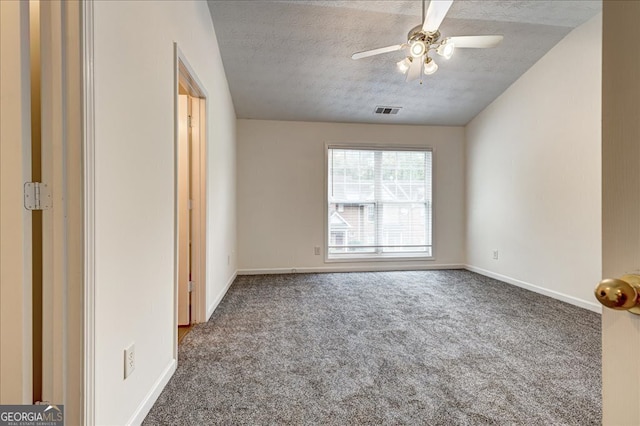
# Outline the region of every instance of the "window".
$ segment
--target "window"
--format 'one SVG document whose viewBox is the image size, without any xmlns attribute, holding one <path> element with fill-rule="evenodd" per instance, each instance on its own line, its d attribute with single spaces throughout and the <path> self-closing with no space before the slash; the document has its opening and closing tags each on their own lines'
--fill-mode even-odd
<svg viewBox="0 0 640 426">
<path fill-rule="evenodd" d="M 328 234 L 326 251 L 329 259 L 420 257 L 432 257 L 432 151 L 425 149 L 375 149 L 328 147 L 327 207 L 326 217 Z"/>
</svg>

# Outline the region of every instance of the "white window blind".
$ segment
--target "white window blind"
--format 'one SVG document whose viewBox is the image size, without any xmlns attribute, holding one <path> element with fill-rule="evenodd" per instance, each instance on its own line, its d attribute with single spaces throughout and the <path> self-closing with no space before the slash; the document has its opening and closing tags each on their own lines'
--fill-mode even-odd
<svg viewBox="0 0 640 426">
<path fill-rule="evenodd" d="M 432 152 L 428 150 L 399 150 L 348 148 L 330 148 L 328 150 L 328 208 L 327 215 L 328 243 L 327 252 L 329 258 L 358 258 L 381 257 L 432 256 Z"/>
</svg>

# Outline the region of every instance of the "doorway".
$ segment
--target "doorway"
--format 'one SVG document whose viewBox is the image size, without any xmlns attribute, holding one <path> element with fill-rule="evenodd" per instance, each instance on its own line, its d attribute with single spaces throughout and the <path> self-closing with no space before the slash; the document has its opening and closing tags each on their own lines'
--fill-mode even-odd
<svg viewBox="0 0 640 426">
<path fill-rule="evenodd" d="M 206 273 L 205 269 L 206 239 L 206 96 L 202 85 L 176 44 L 175 48 L 176 66 L 176 175 L 176 191 L 175 195 L 176 207 L 176 347 L 188 333 L 193 324 L 206 321 L 206 312 L 204 308 L 206 301 Z"/>
</svg>

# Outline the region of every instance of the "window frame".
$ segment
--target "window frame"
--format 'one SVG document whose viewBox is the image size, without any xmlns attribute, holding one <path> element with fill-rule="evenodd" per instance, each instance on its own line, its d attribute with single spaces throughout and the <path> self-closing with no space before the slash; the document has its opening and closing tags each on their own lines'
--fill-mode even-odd
<svg viewBox="0 0 640 426">
<path fill-rule="evenodd" d="M 344 263 L 381 262 L 394 261 L 398 262 L 415 261 L 432 261 L 436 260 L 435 252 L 436 248 L 435 217 L 435 202 L 436 194 L 435 175 L 436 171 L 435 160 L 436 156 L 434 147 L 422 144 L 416 145 L 398 144 L 371 144 L 330 142 L 326 142 L 324 149 L 324 186 L 323 195 L 324 249 L 324 263 Z M 427 151 L 431 153 L 431 221 L 430 226 L 431 236 L 431 251 L 430 255 L 425 255 L 418 253 L 406 253 L 396 254 L 392 253 L 380 254 L 369 254 L 355 253 L 352 255 L 342 255 L 338 258 L 334 257 L 330 257 L 329 248 L 329 207 L 330 203 L 329 196 L 329 149 L 373 150 L 384 151 Z"/>
</svg>

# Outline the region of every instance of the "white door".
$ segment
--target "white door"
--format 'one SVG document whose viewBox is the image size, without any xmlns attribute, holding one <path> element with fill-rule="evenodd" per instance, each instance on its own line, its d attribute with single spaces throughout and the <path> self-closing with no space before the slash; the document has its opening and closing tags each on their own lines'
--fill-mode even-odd
<svg viewBox="0 0 640 426">
<path fill-rule="evenodd" d="M 14 2 L 0 1 L 0 404 L 32 404 L 31 332 L 32 328 L 31 295 L 31 213 L 23 207 L 23 183 L 31 180 L 31 153 L 29 35 L 29 15 L 28 2 Z"/>
<path fill-rule="evenodd" d="M 178 102 L 178 109 L 179 117 L 178 121 L 177 174 L 177 213 L 178 231 L 177 235 L 178 247 L 178 325 L 190 325 L 190 294 L 189 290 L 190 272 L 190 214 L 189 210 L 190 188 L 190 133 L 188 117 L 189 113 L 189 95 L 179 95 Z"/>
<path fill-rule="evenodd" d="M 627 273 L 640 274 L 640 48 L 638 44 L 640 37 L 640 1 L 603 1 L 603 139 L 602 226 L 603 236 L 603 273 L 605 277 L 615 278 Z M 627 312 L 603 309 L 602 324 L 603 424 L 615 426 L 630 425 L 640 425 L 640 317 Z"/>
</svg>

